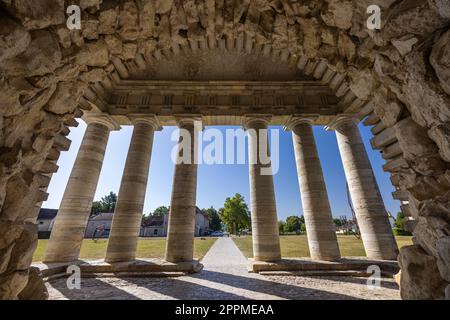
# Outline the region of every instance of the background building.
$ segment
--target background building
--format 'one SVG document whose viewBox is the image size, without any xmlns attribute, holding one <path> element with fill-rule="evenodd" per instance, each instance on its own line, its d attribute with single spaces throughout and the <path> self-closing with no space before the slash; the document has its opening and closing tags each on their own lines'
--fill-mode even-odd
<svg viewBox="0 0 450 320">
<path fill-rule="evenodd" d="M 142 237 L 166 237 L 168 228 L 168 214 L 163 216 L 157 216 L 149 218 L 146 222 L 141 228 L 140 235 Z M 195 221 L 195 236 L 201 236 L 206 235 L 209 231 L 209 221 L 207 216 L 196 206 Z"/>
<path fill-rule="evenodd" d="M 85 238 L 93 238 L 95 234 L 95 238 L 108 238 L 112 223 L 113 213 L 101 213 L 90 217 L 86 229 L 85 234 Z"/>
<path fill-rule="evenodd" d="M 37 219 L 38 229 L 39 232 L 50 232 L 53 226 L 54 220 L 58 211 L 57 209 L 52 209 L 42 208 L 40 211 Z"/>
<path fill-rule="evenodd" d="M 94 216 L 90 216 L 87 225 L 85 232 L 85 238 L 93 238 L 94 234 L 96 238 L 108 238 L 112 223 L 114 213 L 101 213 Z M 141 226 L 139 235 L 142 237 L 166 237 L 168 228 L 168 215 L 158 216 L 150 218 Z M 40 211 L 37 222 L 39 227 L 39 232 L 50 234 L 58 211 L 57 209 L 50 209 L 42 208 Z M 195 236 L 202 236 L 207 234 L 209 230 L 209 219 L 197 206 L 195 216 Z"/>
</svg>

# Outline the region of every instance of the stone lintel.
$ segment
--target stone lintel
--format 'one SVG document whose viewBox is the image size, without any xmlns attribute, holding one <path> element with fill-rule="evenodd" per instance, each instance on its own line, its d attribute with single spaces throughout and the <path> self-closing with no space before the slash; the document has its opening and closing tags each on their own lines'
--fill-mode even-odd
<svg viewBox="0 0 450 320">
<path fill-rule="evenodd" d="M 341 114 L 337 116 L 324 128 L 328 131 L 332 131 L 336 130 L 342 125 L 346 123 L 351 122 L 355 124 L 359 124 L 360 120 L 357 114 Z"/>
<path fill-rule="evenodd" d="M 120 130 L 121 126 L 120 125 L 111 115 L 104 113 L 85 113 L 82 117 L 82 118 L 87 124 L 96 123 L 104 125 L 112 131 L 115 130 Z"/>
<path fill-rule="evenodd" d="M 305 123 L 312 125 L 314 125 L 315 121 L 321 116 L 317 114 L 303 114 L 301 115 L 293 115 L 289 117 L 285 124 L 283 128 L 286 131 L 290 131 L 294 129 L 297 125 Z"/>
</svg>

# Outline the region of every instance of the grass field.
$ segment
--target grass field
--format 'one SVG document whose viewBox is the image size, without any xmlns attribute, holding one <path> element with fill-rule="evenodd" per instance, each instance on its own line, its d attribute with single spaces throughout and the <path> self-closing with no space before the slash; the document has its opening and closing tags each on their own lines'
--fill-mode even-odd
<svg viewBox="0 0 450 320">
<path fill-rule="evenodd" d="M 299 236 L 280 236 L 281 253 L 283 257 L 308 257 L 310 256 L 306 235 L 301 235 Z M 340 251 L 342 256 L 365 256 L 365 252 L 363 246 L 362 241 L 357 239 L 353 236 L 338 236 L 338 240 Z M 232 239 L 247 258 L 253 257 L 251 236 L 247 236 L 243 237 L 236 237 Z M 399 247 L 412 244 L 411 237 L 409 236 L 397 236 L 396 240 Z"/>
<path fill-rule="evenodd" d="M 162 258 L 164 257 L 166 242 L 166 238 L 140 238 L 138 242 L 137 254 L 137 258 Z M 90 239 L 85 239 L 82 245 L 80 255 L 80 259 L 100 259 L 105 257 L 107 245 L 107 239 L 100 239 L 95 242 Z M 207 237 L 205 238 L 195 238 L 194 243 L 194 259 L 201 259 L 216 240 L 217 238 Z M 43 257 L 46 246 L 47 246 L 48 240 L 39 240 L 38 245 L 33 257 L 33 261 L 41 261 Z"/>
</svg>

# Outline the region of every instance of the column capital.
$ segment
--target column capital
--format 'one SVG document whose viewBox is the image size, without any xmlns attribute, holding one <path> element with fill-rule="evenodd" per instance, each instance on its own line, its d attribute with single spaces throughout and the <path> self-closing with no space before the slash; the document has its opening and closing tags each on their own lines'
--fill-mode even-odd
<svg viewBox="0 0 450 320">
<path fill-rule="evenodd" d="M 343 114 L 336 116 L 325 128 L 325 130 L 330 131 L 338 130 L 341 125 L 348 123 L 352 123 L 356 125 L 360 122 L 360 120 L 356 114 Z"/>
<path fill-rule="evenodd" d="M 151 125 L 155 131 L 160 131 L 163 129 L 160 123 L 159 118 L 155 115 L 132 114 L 131 114 L 127 116 L 133 125 L 134 125 L 141 122 Z"/>
<path fill-rule="evenodd" d="M 246 130 L 250 128 L 251 128 L 251 124 L 257 122 L 263 123 L 267 126 L 269 125 L 271 120 L 272 120 L 272 115 L 262 114 L 247 114 L 242 117 L 242 125 L 244 128 Z"/>
<path fill-rule="evenodd" d="M 202 115 L 198 114 L 191 115 L 191 114 L 186 115 L 180 114 L 176 114 L 178 115 L 174 115 L 175 120 L 178 127 L 182 128 L 183 126 L 190 125 L 195 125 L 195 123 L 201 123 L 201 130 L 203 130 L 203 126 Z"/>
<path fill-rule="evenodd" d="M 319 118 L 319 115 L 314 114 L 310 114 L 306 115 L 291 115 L 288 119 L 284 125 L 283 129 L 286 131 L 290 131 L 294 129 L 297 125 L 302 124 L 306 124 L 313 125 L 315 121 Z"/>
<path fill-rule="evenodd" d="M 101 124 L 107 127 L 110 131 L 116 130 L 120 130 L 121 126 L 120 125 L 111 115 L 104 113 L 85 113 L 82 117 L 82 118 L 88 125 L 92 123 L 96 123 Z"/>
</svg>

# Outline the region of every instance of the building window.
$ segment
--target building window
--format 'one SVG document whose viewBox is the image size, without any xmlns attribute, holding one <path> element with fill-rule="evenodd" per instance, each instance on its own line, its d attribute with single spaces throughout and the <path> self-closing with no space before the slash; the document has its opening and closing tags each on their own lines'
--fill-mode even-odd
<svg viewBox="0 0 450 320">
<path fill-rule="evenodd" d="M 154 235 L 158 235 L 158 229 L 154 229 Z"/>
</svg>

